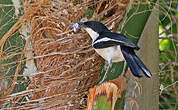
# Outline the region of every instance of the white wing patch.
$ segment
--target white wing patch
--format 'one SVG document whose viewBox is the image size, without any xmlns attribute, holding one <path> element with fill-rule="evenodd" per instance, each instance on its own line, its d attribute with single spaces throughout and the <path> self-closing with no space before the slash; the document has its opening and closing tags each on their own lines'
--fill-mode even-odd
<svg viewBox="0 0 178 110">
<path fill-rule="evenodd" d="M 106 42 L 107 44 L 107 41 L 112 41 L 117 42 L 124 43 L 124 42 L 117 40 L 106 37 L 99 39 L 93 43 Z"/>
</svg>

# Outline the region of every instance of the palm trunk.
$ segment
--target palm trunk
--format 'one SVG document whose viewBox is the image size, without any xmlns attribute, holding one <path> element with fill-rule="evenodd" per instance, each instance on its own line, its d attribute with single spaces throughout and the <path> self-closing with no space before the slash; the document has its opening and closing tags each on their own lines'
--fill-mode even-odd
<svg viewBox="0 0 178 110">
<path fill-rule="evenodd" d="M 159 62 L 158 39 L 158 15 L 158 10 L 156 9 L 154 9 L 151 14 L 145 26 L 138 44 L 141 48 L 138 54 L 141 58 L 145 64 L 150 70 L 152 72 L 153 76 L 151 79 L 145 78 L 141 78 L 137 80 L 139 81 L 131 81 L 131 82 L 128 86 L 128 92 L 126 93 L 126 97 L 131 100 L 126 100 L 125 109 L 123 110 L 129 110 L 130 108 L 130 107 L 133 109 L 131 110 L 159 110 L 159 85 L 158 66 Z M 134 106 L 131 107 L 131 106 L 131 105 L 134 101 Z M 133 77 L 130 78 L 133 79 Z M 136 86 L 136 90 L 135 88 Z"/>
</svg>

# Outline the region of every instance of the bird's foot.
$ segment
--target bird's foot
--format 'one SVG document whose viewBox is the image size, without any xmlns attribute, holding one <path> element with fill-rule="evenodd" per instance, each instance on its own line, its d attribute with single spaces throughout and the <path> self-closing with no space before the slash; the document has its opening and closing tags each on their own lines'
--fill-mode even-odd
<svg viewBox="0 0 178 110">
<path fill-rule="evenodd" d="M 99 85 L 105 82 L 107 77 L 107 75 L 109 71 L 109 70 L 112 66 L 112 62 L 111 61 L 113 60 L 109 61 L 107 66 L 106 71 L 102 79 L 98 84 Z"/>
<path fill-rule="evenodd" d="M 96 85 L 100 85 L 105 82 L 107 82 L 105 81 L 107 80 L 103 79 Z"/>
<path fill-rule="evenodd" d="M 127 64 L 124 60 L 124 65 L 121 75 L 120 73 L 120 77 L 125 77 L 124 74 L 125 76 L 125 71 Z"/>
</svg>

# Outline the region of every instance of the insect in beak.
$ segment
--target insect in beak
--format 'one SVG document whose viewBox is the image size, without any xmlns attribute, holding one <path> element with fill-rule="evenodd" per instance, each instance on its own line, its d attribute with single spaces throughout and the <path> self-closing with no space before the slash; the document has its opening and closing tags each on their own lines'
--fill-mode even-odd
<svg viewBox="0 0 178 110">
<path fill-rule="evenodd" d="M 72 23 L 68 25 L 72 27 L 73 27 L 74 31 L 75 33 L 80 26 L 81 28 L 86 26 L 84 24 L 83 22 L 75 22 L 77 23 Z"/>
</svg>

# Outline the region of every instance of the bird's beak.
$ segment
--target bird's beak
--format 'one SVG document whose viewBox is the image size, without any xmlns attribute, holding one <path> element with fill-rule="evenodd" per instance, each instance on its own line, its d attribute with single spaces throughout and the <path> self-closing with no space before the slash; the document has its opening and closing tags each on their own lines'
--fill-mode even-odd
<svg viewBox="0 0 178 110">
<path fill-rule="evenodd" d="M 77 22 L 78 24 L 81 28 L 86 27 L 84 23 L 85 22 Z"/>
<path fill-rule="evenodd" d="M 80 27 L 81 28 L 86 27 L 84 24 L 84 22 L 75 22 L 77 23 L 72 23 L 68 25 L 72 27 L 73 27 L 74 31 L 75 31 Z"/>
</svg>

